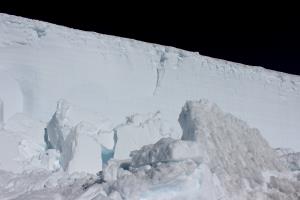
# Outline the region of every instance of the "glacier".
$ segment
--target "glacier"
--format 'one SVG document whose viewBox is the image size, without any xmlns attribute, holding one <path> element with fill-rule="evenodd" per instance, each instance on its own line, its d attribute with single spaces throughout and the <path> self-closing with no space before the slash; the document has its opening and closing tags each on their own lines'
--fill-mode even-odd
<svg viewBox="0 0 300 200">
<path fill-rule="evenodd" d="M 64 98 L 74 104 L 110 120 L 115 124 L 121 124 L 124 117 L 137 113 L 142 114 L 160 111 L 174 130 L 181 134 L 177 119 L 182 105 L 188 100 L 197 100 L 201 98 L 206 98 L 220 106 L 224 111 L 229 112 L 253 126 L 259 129 L 272 146 L 291 148 L 298 151 L 299 129 L 300 107 L 299 76 L 277 72 L 258 67 L 249 66 L 213 58 L 174 48 L 95 33 L 81 31 L 34 20 L 0 14 L 0 74 L 7 74 L 15 83 L 8 83 L 16 95 L 21 93 L 17 99 L 10 96 L 0 97 L 3 102 L 6 97 L 12 106 L 3 104 L 8 113 L 7 117 L 11 116 L 13 111 L 17 112 L 21 111 L 33 118 L 47 122 L 55 111 L 57 101 Z"/>
<path fill-rule="evenodd" d="M 288 199 L 292 200 L 300 198 L 300 144 L 299 126 L 300 112 L 300 77 L 298 76 L 208 57 L 176 48 L 142 42 L 130 39 L 77 30 L 48 23 L 0 13 L 0 199 L 104 199 L 108 200 L 131 199 L 201 199 L 205 200 L 274 199 Z"/>
</svg>

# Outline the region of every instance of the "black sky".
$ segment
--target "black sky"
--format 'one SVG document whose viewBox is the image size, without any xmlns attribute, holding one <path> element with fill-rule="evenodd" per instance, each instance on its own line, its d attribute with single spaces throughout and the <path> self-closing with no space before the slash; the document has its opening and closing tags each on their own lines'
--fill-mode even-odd
<svg viewBox="0 0 300 200">
<path fill-rule="evenodd" d="M 76 9 L 69 7 L 49 7 L 42 0 L 39 8 L 20 5 L 0 6 L 0 12 L 41 20 L 78 29 L 131 38 L 148 42 L 171 46 L 191 51 L 196 51 L 204 55 L 242 63 L 252 65 L 262 66 L 266 68 L 293 74 L 300 74 L 300 33 L 299 29 L 300 23 L 297 12 L 274 12 L 271 14 L 260 14 L 253 9 L 245 14 L 243 10 L 234 10 L 219 12 L 212 7 L 197 7 L 197 9 L 191 9 L 185 8 L 173 10 L 169 8 L 170 13 L 160 8 L 159 5 L 154 9 L 151 8 L 146 11 L 134 8 L 129 10 L 125 9 L 109 9 L 104 6 L 97 6 L 84 7 L 80 5 Z"/>
</svg>

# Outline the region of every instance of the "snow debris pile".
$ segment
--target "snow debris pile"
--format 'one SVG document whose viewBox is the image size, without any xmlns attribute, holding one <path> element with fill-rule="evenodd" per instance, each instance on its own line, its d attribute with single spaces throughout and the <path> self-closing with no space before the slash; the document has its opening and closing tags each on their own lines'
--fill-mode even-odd
<svg viewBox="0 0 300 200">
<path fill-rule="evenodd" d="M 107 163 L 108 160 L 112 158 L 119 159 L 129 159 L 130 152 L 143 146 L 150 143 L 154 143 L 163 137 L 179 138 L 173 131 L 164 124 L 161 118 L 161 114 L 157 112 L 153 114 L 136 114 L 126 117 L 125 121 L 117 125 L 105 124 L 100 120 L 93 119 L 93 123 L 83 121 L 78 115 L 83 115 L 83 113 L 69 104 L 66 100 L 60 100 L 57 105 L 57 110 L 48 124 L 45 130 L 45 142 L 47 145 L 47 149 L 55 149 L 61 153 L 60 163 L 64 170 L 70 172 L 89 172 L 94 174 L 102 169 L 102 165 Z"/>
<path fill-rule="evenodd" d="M 293 150 L 284 148 L 277 148 L 275 149 L 281 160 L 290 170 L 295 171 L 300 171 L 300 152 L 294 152 Z"/>
<path fill-rule="evenodd" d="M 201 159 L 200 158 L 201 152 L 199 151 L 199 147 L 197 143 L 189 141 L 177 140 L 170 138 L 163 138 L 156 143 L 152 145 L 147 145 L 143 147 L 139 150 L 131 152 L 132 161 L 132 165 L 135 166 L 151 165 L 160 162 L 171 162 L 184 160 L 189 158 L 197 160 Z"/>
<path fill-rule="evenodd" d="M 223 113 L 218 106 L 205 100 L 195 102 L 187 102 L 184 107 L 179 117 L 179 121 L 183 129 L 182 140 L 197 141 L 204 155 L 203 160 L 208 164 L 210 169 L 216 174 L 230 193 L 234 194 L 245 189 L 247 187 L 254 189 L 258 187 L 262 187 L 264 180 L 261 172 L 266 171 L 275 171 L 280 172 L 285 170 L 284 166 L 277 157 L 274 151 L 262 137 L 257 129 L 251 128 L 243 121 L 229 114 Z"/>
<path fill-rule="evenodd" d="M 107 194 L 117 194 L 124 199 L 207 199 L 211 200 L 224 199 L 290 199 L 299 199 L 300 183 L 296 176 L 291 173 L 278 158 L 275 152 L 261 136 L 258 130 L 250 127 L 244 122 L 229 114 L 223 113 L 218 106 L 205 100 L 186 102 L 179 117 L 179 121 L 183 129 L 182 141 L 170 138 L 163 138 L 154 144 L 144 146 L 139 150 L 131 151 L 131 160 L 110 160 L 103 170 L 103 183 L 110 186 Z"/>
<path fill-rule="evenodd" d="M 72 119 L 72 107 L 65 101 L 59 101 L 56 112 L 47 126 L 45 133 L 45 139 L 48 154 L 52 154 L 52 158 L 59 156 L 60 167 L 65 170 L 50 171 L 41 169 L 37 172 L 24 172 L 18 175 L 0 170 L 1 187 L 0 192 L 0 198 L 8 198 L 26 199 L 42 197 L 61 199 L 102 199 L 119 200 L 123 199 L 138 200 L 155 200 L 159 199 L 170 200 L 176 199 L 231 200 L 247 199 L 252 200 L 260 199 L 273 200 L 281 199 L 298 200 L 300 192 L 300 173 L 288 169 L 286 163 L 281 161 L 275 152 L 261 136 L 258 130 L 250 127 L 244 122 L 230 114 L 224 113 L 217 105 L 204 100 L 198 101 L 189 101 L 185 104 L 179 117 L 179 122 L 183 130 L 182 139 L 175 139 L 170 137 L 164 132 L 167 137 L 162 137 L 152 144 L 134 143 L 126 147 L 125 151 L 131 151 L 130 156 L 123 159 L 115 158 L 114 151 L 118 145 L 120 133 L 125 134 L 120 127 L 135 131 L 137 127 L 143 127 L 156 121 L 158 113 L 154 114 L 145 122 L 143 115 L 137 115 L 133 117 L 127 117 L 126 121 L 120 125 L 116 126 L 108 134 L 115 141 L 112 154 L 105 162 L 100 162 L 103 157 L 102 146 L 109 146 L 106 139 L 101 142 L 97 136 L 103 134 L 104 125 L 98 126 Z M 141 146 L 138 150 L 130 150 L 135 145 Z M 142 132 L 146 136 L 150 136 L 152 132 Z M 26 184 L 27 180 L 31 183 L 30 190 Z M 90 174 L 98 172 L 98 176 Z M 9 182 L 15 180 L 15 184 Z"/>
<path fill-rule="evenodd" d="M 62 199 L 64 200 L 85 199 L 80 197 L 84 192 L 82 189 L 82 185 L 90 180 L 94 179 L 97 177 L 94 175 L 83 173 L 74 173 L 70 175 L 59 171 L 52 173 L 48 171 L 42 170 L 35 171 L 29 172 L 31 171 L 24 172 L 20 174 L 15 174 L 0 170 L 0 200 L 8 200 L 12 199 L 19 200 L 45 200 Z M 100 188 L 96 193 L 101 193 Z M 85 198 L 90 199 L 92 198 Z"/>
</svg>

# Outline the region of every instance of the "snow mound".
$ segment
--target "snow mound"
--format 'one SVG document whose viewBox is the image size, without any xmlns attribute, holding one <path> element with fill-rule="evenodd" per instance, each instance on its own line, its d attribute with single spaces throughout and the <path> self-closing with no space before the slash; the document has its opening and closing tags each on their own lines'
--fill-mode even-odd
<svg viewBox="0 0 300 200">
<path fill-rule="evenodd" d="M 54 159 L 55 155 L 53 154 L 47 156 L 48 152 L 45 152 L 45 144 L 43 138 L 43 129 L 45 126 L 45 124 L 39 121 L 35 121 L 30 117 L 24 114 L 15 114 L 5 123 L 0 131 L 0 139 L 1 143 L 0 148 L 0 169 L 9 171 L 14 172 L 21 172 L 24 170 L 29 170 L 39 168 L 43 168 L 51 170 L 55 169 L 55 161 L 48 163 L 48 161 Z"/>
<path fill-rule="evenodd" d="M 264 180 L 262 172 L 267 171 L 274 171 L 281 172 L 287 170 L 280 161 L 274 151 L 260 134 L 258 130 L 254 128 L 250 128 L 246 123 L 230 114 L 223 113 L 217 105 L 206 100 L 199 101 L 188 101 L 183 108 L 179 118 L 180 124 L 183 130 L 182 140 L 191 141 L 196 141 L 201 149 L 203 156 L 203 161 L 208 164 L 209 168 L 215 173 L 230 194 L 236 194 L 240 191 L 245 191 L 247 187 L 254 189 L 258 187 L 262 187 Z"/>
<path fill-rule="evenodd" d="M 282 200 L 280 199 L 289 200 L 298 200 L 300 197 L 300 181 L 298 180 L 292 180 L 286 177 L 281 177 L 271 176 L 270 179 L 269 183 L 267 185 L 269 192 L 267 195 L 268 199 L 273 200 L 273 199 L 278 200 L 276 199 Z"/>
<path fill-rule="evenodd" d="M 119 162 L 111 160 L 108 165 L 108 169 L 104 168 L 104 175 L 106 183 L 109 185 L 109 190 L 106 190 L 107 194 L 116 193 L 116 192 L 124 199 L 148 199 L 146 200 L 155 199 L 167 199 L 182 198 L 185 196 L 193 196 L 195 191 L 199 190 L 199 184 L 198 180 L 199 176 L 198 173 L 201 173 L 197 170 L 198 164 L 191 160 L 184 160 L 176 162 L 162 163 L 150 166 L 151 165 L 142 166 L 135 168 L 130 167 L 128 170 L 121 167 Z"/>
</svg>

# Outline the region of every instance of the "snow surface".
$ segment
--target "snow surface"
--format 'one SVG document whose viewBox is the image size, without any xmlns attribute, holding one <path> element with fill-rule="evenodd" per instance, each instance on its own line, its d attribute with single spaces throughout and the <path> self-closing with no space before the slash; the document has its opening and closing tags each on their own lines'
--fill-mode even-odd
<svg viewBox="0 0 300 200">
<path fill-rule="evenodd" d="M 33 168 L 49 168 L 44 165 L 47 158 L 47 152 L 45 152 L 45 144 L 43 140 L 43 131 L 45 124 L 41 122 L 34 120 L 23 114 L 17 114 L 10 118 L 0 130 L 0 139 L 1 143 L 0 148 L 0 169 L 6 170 L 14 172 L 21 172 L 28 169 Z M 43 156 L 44 161 L 40 160 Z"/>
<path fill-rule="evenodd" d="M 192 102 L 187 102 L 180 115 L 180 122 L 183 129 L 183 135 L 182 140 L 168 138 L 164 138 L 152 145 L 146 145 L 131 154 L 132 160 L 120 160 L 110 159 L 104 166 L 103 170 L 97 176 L 85 173 L 76 173 L 68 174 L 60 170 L 51 173 L 45 170 L 26 171 L 20 174 L 16 174 L 5 171 L 0 171 L 0 199 L 106 199 L 115 200 L 126 199 L 135 200 L 140 199 L 147 200 L 162 199 L 166 200 L 170 199 L 231 200 L 245 199 L 254 200 L 258 199 L 265 200 L 283 199 L 290 200 L 297 200 L 300 196 L 300 171 L 289 171 L 276 155 L 275 151 L 265 142 L 256 129 L 249 128 L 247 124 L 231 115 L 224 113 L 216 105 L 204 100 Z M 227 139 L 228 133 L 233 136 Z M 187 130 L 187 126 L 193 127 Z"/>
<path fill-rule="evenodd" d="M 183 104 L 188 100 L 196 100 L 204 98 L 216 103 L 224 110 L 233 114 L 253 126 L 258 128 L 273 147 L 285 147 L 300 150 L 299 144 L 300 94 L 300 80 L 298 76 L 267 70 L 263 68 L 248 66 L 208 57 L 175 48 L 146 43 L 133 40 L 76 30 L 47 23 L 8 15 L 0 13 L 0 75 L 4 72 L 17 82 L 22 93 L 21 98 L 10 98 L 10 101 L 16 100 L 15 104 L 30 117 L 47 122 L 55 110 L 57 101 L 62 98 L 73 104 L 100 115 L 116 124 L 122 123 L 124 117 L 137 113 L 141 114 L 161 112 L 168 123 L 180 135 L 180 128 L 177 122 L 177 117 Z M 8 105 L 4 105 L 4 110 L 14 109 Z M 18 93 L 19 89 L 15 88 L 14 93 Z M 6 85 L 11 83 L 0 83 Z"/>
<path fill-rule="evenodd" d="M 122 38 L 81 31 L 33 20 L 8 15 L 0 13 L 0 199 L 104 199 L 109 200 L 131 199 L 198 199 L 203 200 L 278 199 L 299 200 L 300 189 L 299 153 L 287 149 L 300 150 L 299 120 L 300 116 L 300 77 L 283 73 L 212 58 L 179 49 Z"/>
<path fill-rule="evenodd" d="M 11 117 L 15 114 L 23 111 L 23 96 L 21 90 L 17 81 L 12 78 L 9 74 L 5 72 L 0 69 L 0 123 L 5 121 Z"/>
</svg>

